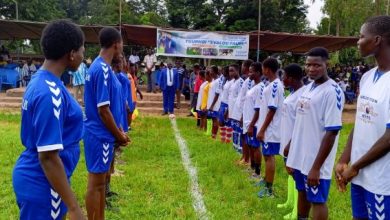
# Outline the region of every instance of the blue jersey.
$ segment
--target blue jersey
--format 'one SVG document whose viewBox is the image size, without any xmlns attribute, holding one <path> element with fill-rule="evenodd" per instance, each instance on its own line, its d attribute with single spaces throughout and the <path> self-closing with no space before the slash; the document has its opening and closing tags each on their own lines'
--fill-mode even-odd
<svg viewBox="0 0 390 220">
<path fill-rule="evenodd" d="M 117 126 L 121 128 L 123 107 L 122 102 L 118 101 L 118 97 L 121 97 L 121 85 L 119 81 L 108 64 L 99 56 L 94 61 L 91 65 L 86 76 L 85 90 L 84 97 L 86 118 L 85 119 L 85 127 L 89 132 L 102 141 L 111 142 L 115 142 L 115 138 L 102 122 L 97 109 L 102 106 L 109 105 L 110 110 Z"/>
<path fill-rule="evenodd" d="M 38 70 L 29 83 L 23 98 L 21 118 L 21 139 L 22 143 L 26 149 L 19 158 L 14 169 L 13 176 L 13 183 L 16 196 L 18 200 L 29 199 L 38 200 L 44 202 L 50 202 L 50 185 L 41 167 L 38 156 L 38 152 L 59 150 L 59 155 L 64 166 L 67 177 L 70 178 L 78 162 L 80 150 L 79 143 L 83 134 L 83 117 L 81 108 L 64 86 L 58 77 L 45 70 Z"/>
<path fill-rule="evenodd" d="M 122 122 L 123 129 L 126 133 L 128 131 L 127 112 L 127 106 L 129 106 L 132 104 L 132 100 L 130 86 L 130 82 L 126 75 L 122 72 L 117 74 L 116 75 L 121 84 L 122 88 L 122 93 L 123 111 L 122 113 L 123 117 L 123 124 Z"/>
</svg>

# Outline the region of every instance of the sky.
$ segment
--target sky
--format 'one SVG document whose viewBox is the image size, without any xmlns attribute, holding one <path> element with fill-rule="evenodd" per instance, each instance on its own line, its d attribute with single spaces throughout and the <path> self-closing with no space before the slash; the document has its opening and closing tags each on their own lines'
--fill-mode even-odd
<svg viewBox="0 0 390 220">
<path fill-rule="evenodd" d="M 315 3 L 311 3 L 311 0 L 304 0 L 305 4 L 308 5 L 309 5 L 307 17 L 310 23 L 310 27 L 314 29 L 316 29 L 317 25 L 320 23 L 322 16 L 323 18 L 323 14 L 321 11 L 321 7 L 323 6 L 324 2 L 323 0 L 316 0 Z"/>
</svg>

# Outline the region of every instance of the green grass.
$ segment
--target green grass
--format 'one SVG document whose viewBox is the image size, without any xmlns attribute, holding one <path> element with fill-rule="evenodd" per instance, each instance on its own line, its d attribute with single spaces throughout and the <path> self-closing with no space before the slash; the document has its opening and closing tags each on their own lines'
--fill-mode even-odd
<svg viewBox="0 0 390 220">
<path fill-rule="evenodd" d="M 115 206 L 119 207 L 119 211 L 106 211 L 106 219 L 196 219 L 196 215 L 192 206 L 190 191 L 189 178 L 181 163 L 181 156 L 169 120 L 165 118 L 158 118 L 142 117 L 136 120 L 131 136 L 133 143 L 124 151 L 120 159 L 126 164 L 118 164 L 117 168 L 125 173 L 123 177 L 112 177 L 112 189 L 121 195 L 112 201 Z M 234 152 L 231 145 L 224 145 L 210 139 L 195 129 L 194 119 L 178 119 L 178 124 L 181 134 L 186 139 L 193 165 L 198 169 L 198 179 L 208 213 L 211 219 L 280 219 L 289 210 L 276 210 L 276 204 L 284 202 L 284 196 L 286 189 L 286 176 L 281 158 L 277 159 L 277 172 L 275 186 L 277 197 L 271 200 L 261 200 L 257 198 L 258 188 L 254 187 L 248 178 L 248 173 L 243 169 L 233 164 L 240 156 Z M 19 136 L 20 124 L 20 115 L 0 114 L 0 167 L 0 183 L 1 187 L 0 194 L 0 219 L 18 219 L 18 212 L 12 187 L 12 170 L 16 160 L 24 148 L 21 144 Z M 336 189 L 333 180 L 329 199 L 330 219 L 350 219 L 350 200 L 349 193 L 341 194 Z M 87 176 L 83 151 L 76 170 L 72 178 L 72 187 L 81 206 L 85 209 L 84 200 Z M 339 154 L 344 145 L 351 125 L 347 125 L 341 132 Z"/>
</svg>

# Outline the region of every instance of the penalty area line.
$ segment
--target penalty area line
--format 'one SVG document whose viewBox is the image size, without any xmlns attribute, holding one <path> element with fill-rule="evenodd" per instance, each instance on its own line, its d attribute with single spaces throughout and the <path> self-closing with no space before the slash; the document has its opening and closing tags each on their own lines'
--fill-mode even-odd
<svg viewBox="0 0 390 220">
<path fill-rule="evenodd" d="M 182 160 L 182 162 L 189 176 L 191 185 L 191 193 L 193 201 L 193 206 L 197 215 L 199 219 L 205 220 L 209 219 L 208 218 L 206 207 L 203 200 L 203 196 L 201 192 L 199 187 L 197 173 L 197 169 L 192 165 L 191 160 L 189 156 L 189 151 L 185 140 L 183 139 L 177 126 L 177 123 L 175 118 L 171 119 L 170 119 L 173 130 L 174 130 L 175 138 L 179 146 L 181 154 Z"/>
</svg>

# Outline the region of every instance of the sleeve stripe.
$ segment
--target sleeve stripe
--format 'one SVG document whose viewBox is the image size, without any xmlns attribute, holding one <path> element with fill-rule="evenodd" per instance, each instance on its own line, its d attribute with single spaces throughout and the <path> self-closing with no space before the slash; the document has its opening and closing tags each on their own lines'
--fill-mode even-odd
<svg viewBox="0 0 390 220">
<path fill-rule="evenodd" d="M 269 109 L 273 110 L 277 110 L 277 107 L 273 106 L 268 106 Z"/>
<path fill-rule="evenodd" d="M 342 126 L 331 126 L 329 127 L 325 127 L 325 130 L 328 131 L 336 131 L 341 130 Z"/>
<path fill-rule="evenodd" d="M 259 111 L 261 109 L 259 108 L 254 108 L 255 111 Z"/>
<path fill-rule="evenodd" d="M 52 145 L 38 146 L 37 147 L 37 151 L 40 152 L 52 151 L 57 150 L 61 150 L 63 149 L 63 145 L 61 144 L 56 144 Z"/>
<path fill-rule="evenodd" d="M 386 128 L 390 128 L 390 123 L 388 123 L 387 125 L 386 123 Z"/>
<path fill-rule="evenodd" d="M 107 101 L 99 103 L 98 102 L 97 107 L 100 107 L 106 105 L 110 105 L 110 101 Z"/>
</svg>

